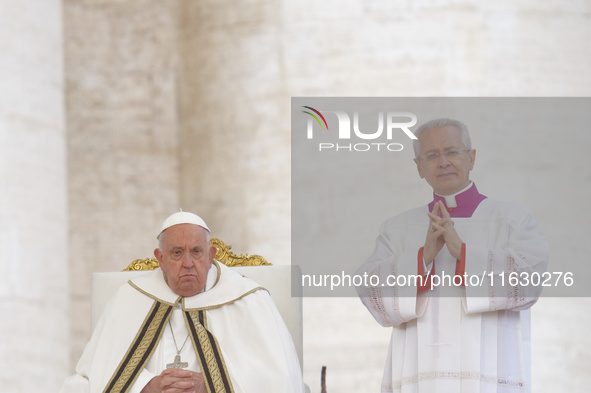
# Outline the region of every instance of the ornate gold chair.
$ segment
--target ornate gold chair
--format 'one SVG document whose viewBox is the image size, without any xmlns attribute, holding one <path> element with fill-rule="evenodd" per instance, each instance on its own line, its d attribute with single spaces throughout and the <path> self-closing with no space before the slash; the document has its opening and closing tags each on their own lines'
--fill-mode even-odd
<svg viewBox="0 0 591 393">
<path fill-rule="evenodd" d="M 300 361 L 302 365 L 302 297 L 291 297 L 291 282 L 292 266 L 276 266 L 272 265 L 259 255 L 236 255 L 231 250 L 231 246 L 216 238 L 211 238 L 211 244 L 217 248 L 215 259 L 258 283 L 269 291 L 292 336 Z M 117 289 L 131 278 L 144 274 L 159 267 L 158 261 L 154 258 L 134 260 L 125 270 L 121 272 L 93 273 L 91 305 L 92 311 L 92 326 L 93 330 L 107 302 Z"/>
</svg>

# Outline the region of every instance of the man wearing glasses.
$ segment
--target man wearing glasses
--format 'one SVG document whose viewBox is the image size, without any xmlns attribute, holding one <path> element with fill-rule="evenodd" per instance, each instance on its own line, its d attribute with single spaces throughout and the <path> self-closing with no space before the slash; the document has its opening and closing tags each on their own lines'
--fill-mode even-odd
<svg viewBox="0 0 591 393">
<path fill-rule="evenodd" d="M 547 241 L 538 228 L 537 222 L 529 210 L 513 204 L 491 200 L 479 192 L 469 176 L 475 162 L 476 152 L 472 147 L 468 130 L 463 123 L 450 119 L 435 119 L 421 126 L 415 133 L 415 161 L 419 175 L 433 188 L 433 200 L 428 204 L 400 214 L 386 221 L 381 227 L 374 251 L 357 273 L 380 276 L 380 284 L 357 289 L 361 300 L 381 326 L 392 326 L 391 342 L 382 384 L 382 392 L 530 392 L 530 308 L 537 300 L 541 290 L 522 278 L 545 272 L 548 261 Z M 386 279 L 399 276 L 418 278 L 415 285 L 384 285 L 385 282 L 413 282 Z"/>
</svg>

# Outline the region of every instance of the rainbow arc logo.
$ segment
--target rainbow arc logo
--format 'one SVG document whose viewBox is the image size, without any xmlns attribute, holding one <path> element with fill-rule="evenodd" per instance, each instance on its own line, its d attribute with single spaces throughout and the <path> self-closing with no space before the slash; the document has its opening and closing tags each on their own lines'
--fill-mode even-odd
<svg viewBox="0 0 591 393">
<path fill-rule="evenodd" d="M 312 113 L 308 111 L 302 111 L 302 112 L 307 114 L 314 118 L 318 123 L 320 126 L 323 130 L 323 126 L 319 118 L 314 114 L 316 114 L 321 118 L 325 125 L 327 130 L 328 130 L 328 126 L 326 121 L 323 115 L 317 110 L 311 107 L 307 106 L 303 106 L 303 108 L 309 109 L 309 110 L 315 112 L 313 113 Z"/>
</svg>

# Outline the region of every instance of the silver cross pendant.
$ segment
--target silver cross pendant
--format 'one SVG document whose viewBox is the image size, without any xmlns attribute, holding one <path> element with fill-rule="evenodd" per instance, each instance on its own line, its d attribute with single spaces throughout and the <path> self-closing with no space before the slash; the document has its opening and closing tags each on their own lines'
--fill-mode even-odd
<svg viewBox="0 0 591 393">
<path fill-rule="evenodd" d="M 174 362 L 166 365 L 167 368 L 186 368 L 188 367 L 188 363 L 186 362 L 181 362 L 181 358 L 179 353 L 175 357 Z"/>
</svg>

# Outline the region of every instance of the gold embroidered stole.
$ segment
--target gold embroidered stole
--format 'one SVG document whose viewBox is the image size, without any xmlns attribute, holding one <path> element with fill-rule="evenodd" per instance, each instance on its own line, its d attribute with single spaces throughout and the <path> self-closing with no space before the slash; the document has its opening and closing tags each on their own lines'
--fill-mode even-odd
<svg viewBox="0 0 591 393">
<path fill-rule="evenodd" d="M 161 337 L 167 322 L 173 309 L 173 306 L 155 301 L 151 309 L 135 337 L 132 343 L 103 392 L 106 393 L 127 393 L 152 355 Z"/>
<path fill-rule="evenodd" d="M 208 393 L 233 393 L 234 391 L 218 342 L 212 333 L 208 331 L 205 310 L 189 310 L 184 312 L 194 349 L 196 353 L 206 385 Z"/>
</svg>

